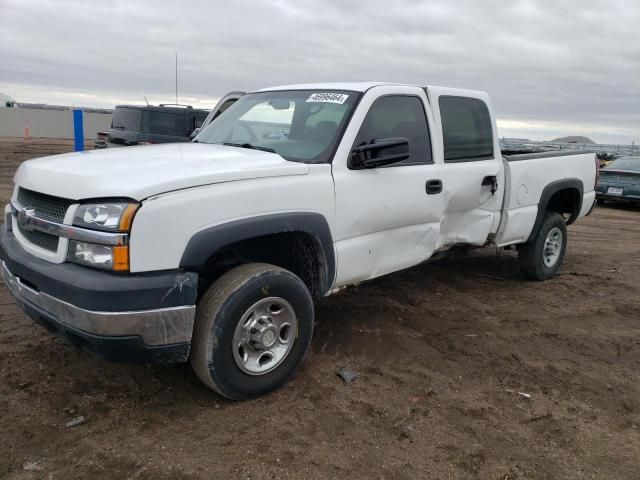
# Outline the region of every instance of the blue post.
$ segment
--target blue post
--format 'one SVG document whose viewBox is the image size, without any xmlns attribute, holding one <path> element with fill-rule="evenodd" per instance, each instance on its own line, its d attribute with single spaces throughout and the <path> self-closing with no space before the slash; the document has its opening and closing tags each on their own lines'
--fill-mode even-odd
<svg viewBox="0 0 640 480">
<path fill-rule="evenodd" d="M 83 111 L 78 109 L 74 110 L 73 109 L 74 127 L 74 131 L 75 151 L 84 151 L 84 144 L 83 121 Z"/>
</svg>

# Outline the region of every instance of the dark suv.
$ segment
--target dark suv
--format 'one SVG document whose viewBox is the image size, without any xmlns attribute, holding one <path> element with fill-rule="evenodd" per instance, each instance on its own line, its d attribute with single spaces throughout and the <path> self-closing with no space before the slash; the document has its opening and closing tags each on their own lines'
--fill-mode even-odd
<svg viewBox="0 0 640 480">
<path fill-rule="evenodd" d="M 99 135 L 94 148 L 100 148 L 146 144 L 178 142 L 187 142 L 194 129 L 199 128 L 209 113 L 208 110 L 194 109 L 190 106 L 135 106 L 121 105 L 116 107 L 112 117 L 112 123 L 108 135 Z"/>
</svg>

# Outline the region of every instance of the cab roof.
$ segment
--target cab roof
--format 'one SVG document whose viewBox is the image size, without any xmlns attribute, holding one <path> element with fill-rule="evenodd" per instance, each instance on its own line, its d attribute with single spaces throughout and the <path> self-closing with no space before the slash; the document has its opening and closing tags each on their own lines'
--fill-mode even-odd
<svg viewBox="0 0 640 480">
<path fill-rule="evenodd" d="M 158 112 L 184 113 L 185 112 L 204 112 L 208 113 L 210 110 L 194 108 L 191 106 L 160 105 L 159 106 L 151 105 L 116 105 L 115 109 L 123 109 L 123 108 L 140 110 Z"/>
<path fill-rule="evenodd" d="M 296 90 L 331 90 L 346 91 L 365 92 L 373 87 L 384 86 L 397 86 L 421 88 L 425 88 L 432 93 L 436 93 L 440 95 L 457 95 L 484 98 L 487 97 L 485 92 L 470 90 L 445 87 L 418 85 L 387 82 L 329 82 L 327 83 L 320 83 L 298 84 L 270 87 L 257 90 L 258 92 L 271 91 Z"/>
<path fill-rule="evenodd" d="M 329 82 L 327 83 L 320 83 L 298 84 L 271 87 L 258 90 L 259 91 L 290 90 L 336 90 L 349 91 L 364 92 L 372 87 L 386 85 L 402 85 L 397 83 L 381 82 Z"/>
</svg>

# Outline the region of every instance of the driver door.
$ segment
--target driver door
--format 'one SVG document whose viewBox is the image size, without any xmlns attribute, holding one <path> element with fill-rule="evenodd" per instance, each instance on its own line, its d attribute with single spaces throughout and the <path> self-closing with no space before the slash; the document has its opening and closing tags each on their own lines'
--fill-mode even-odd
<svg viewBox="0 0 640 480">
<path fill-rule="evenodd" d="M 438 242 L 442 207 L 442 187 L 438 188 L 440 166 L 434 163 L 430 139 L 432 119 L 424 90 L 410 87 L 388 87 L 382 86 L 370 90 L 364 95 L 339 148 L 332 166 L 336 193 L 336 225 L 334 237 L 338 262 L 336 286 L 345 285 L 372 278 L 420 263 L 431 256 Z M 376 168 L 356 169 L 349 163 L 349 155 L 353 148 L 373 140 L 379 141 L 389 138 L 405 138 L 409 140 L 409 158 L 398 163 Z"/>
</svg>

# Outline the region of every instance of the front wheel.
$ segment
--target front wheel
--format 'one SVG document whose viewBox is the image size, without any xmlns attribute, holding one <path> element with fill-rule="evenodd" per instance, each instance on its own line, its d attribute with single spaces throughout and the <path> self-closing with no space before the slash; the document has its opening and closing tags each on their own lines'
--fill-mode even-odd
<svg viewBox="0 0 640 480">
<path fill-rule="evenodd" d="M 314 319 L 314 310 L 312 298 L 307 288 L 300 278 L 288 271 L 272 265 L 255 263 L 239 266 L 223 275 L 210 286 L 198 302 L 192 343 L 191 364 L 196 374 L 209 388 L 230 399 L 241 400 L 256 397 L 270 392 L 286 383 L 303 359 L 311 341 Z"/>
<path fill-rule="evenodd" d="M 567 242 L 567 232 L 566 223 L 562 215 L 555 212 L 547 212 L 540 228 L 536 236 L 528 242 L 518 247 L 518 253 L 521 273 L 527 278 L 533 280 L 547 280 L 556 274 L 563 260 L 565 254 Z"/>
</svg>

